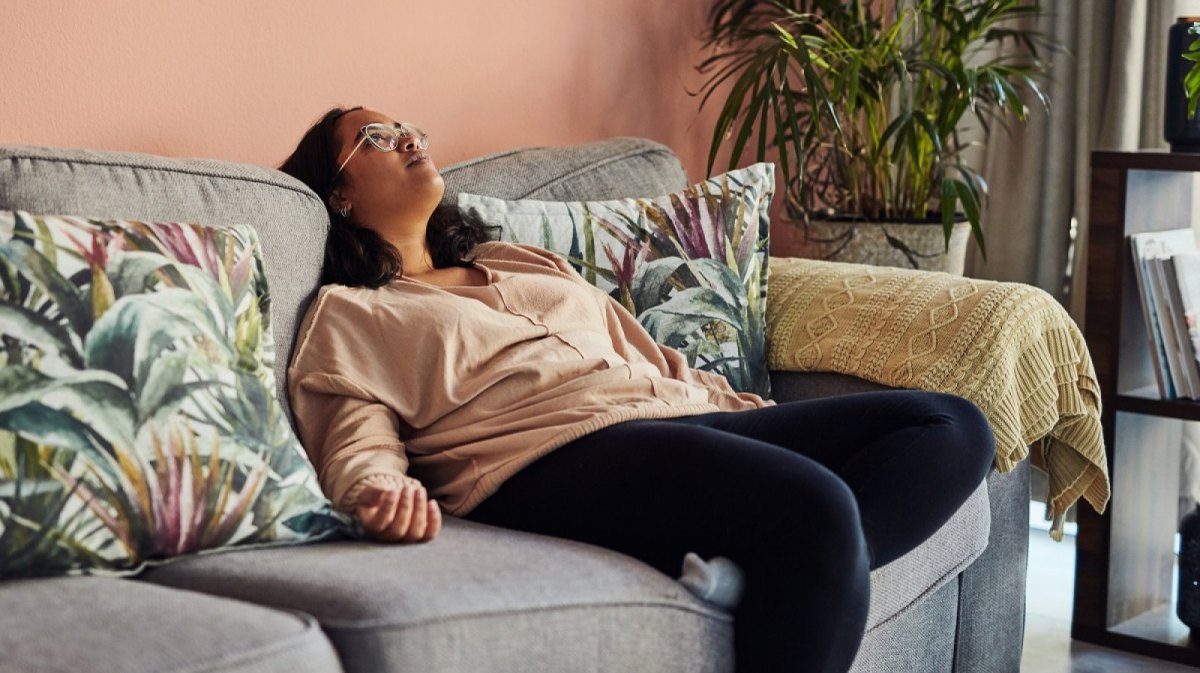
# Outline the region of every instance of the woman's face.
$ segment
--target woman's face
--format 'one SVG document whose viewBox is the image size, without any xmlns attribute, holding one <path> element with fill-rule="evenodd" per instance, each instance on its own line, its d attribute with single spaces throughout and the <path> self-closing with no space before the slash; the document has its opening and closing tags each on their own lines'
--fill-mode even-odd
<svg viewBox="0 0 1200 673">
<path fill-rule="evenodd" d="M 350 217 L 355 223 L 372 228 L 384 227 L 393 222 L 419 222 L 422 226 L 436 207 L 444 192 L 444 182 L 427 151 L 419 149 L 416 137 L 401 137 L 399 146 L 393 151 L 381 151 L 365 139 L 355 152 L 355 147 L 363 137 L 360 131 L 367 124 L 380 123 L 392 126 L 396 122 L 382 113 L 364 109 L 347 112 L 336 123 L 335 132 L 339 147 L 337 166 L 349 159 L 342 171 L 340 183 L 331 196 L 331 203 L 336 209 L 348 204 L 351 209 Z"/>
</svg>

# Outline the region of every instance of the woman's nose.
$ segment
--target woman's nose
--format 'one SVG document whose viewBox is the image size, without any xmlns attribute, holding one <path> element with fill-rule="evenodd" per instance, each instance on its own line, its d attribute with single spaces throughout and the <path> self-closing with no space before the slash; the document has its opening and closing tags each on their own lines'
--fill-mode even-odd
<svg viewBox="0 0 1200 673">
<path fill-rule="evenodd" d="M 414 151 L 420 148 L 420 142 L 418 138 L 414 136 L 409 136 L 405 137 L 401 137 L 401 149 L 405 152 L 409 152 Z"/>
</svg>

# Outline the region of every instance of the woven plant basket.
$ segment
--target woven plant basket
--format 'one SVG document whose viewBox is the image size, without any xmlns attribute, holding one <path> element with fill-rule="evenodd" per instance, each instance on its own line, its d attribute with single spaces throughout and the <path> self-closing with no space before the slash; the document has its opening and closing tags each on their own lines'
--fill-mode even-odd
<svg viewBox="0 0 1200 673">
<path fill-rule="evenodd" d="M 964 221 L 956 223 L 952 231 L 948 253 L 946 249 L 943 228 L 940 222 L 879 222 L 813 219 L 805 229 L 794 234 L 791 254 L 801 257 L 833 261 L 899 267 L 946 272 L 958 275 L 963 275 L 970 225 Z"/>
</svg>

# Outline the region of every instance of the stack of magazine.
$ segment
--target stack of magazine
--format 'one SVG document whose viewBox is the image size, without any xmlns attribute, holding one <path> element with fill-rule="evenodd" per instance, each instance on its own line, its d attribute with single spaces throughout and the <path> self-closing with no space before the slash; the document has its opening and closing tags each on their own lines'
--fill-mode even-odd
<svg viewBox="0 0 1200 673">
<path fill-rule="evenodd" d="M 1164 399 L 1200 399 L 1200 282 L 1200 256 L 1192 228 L 1135 234 L 1130 236 L 1135 273 L 1160 396 Z"/>
</svg>

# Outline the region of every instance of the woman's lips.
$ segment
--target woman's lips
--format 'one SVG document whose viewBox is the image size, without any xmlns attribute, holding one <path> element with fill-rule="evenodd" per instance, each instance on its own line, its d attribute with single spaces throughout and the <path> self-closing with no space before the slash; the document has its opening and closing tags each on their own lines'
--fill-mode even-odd
<svg viewBox="0 0 1200 673">
<path fill-rule="evenodd" d="M 406 165 L 406 167 L 410 167 L 417 164 L 424 163 L 429 161 L 429 156 L 424 153 L 417 153 Z"/>
</svg>

